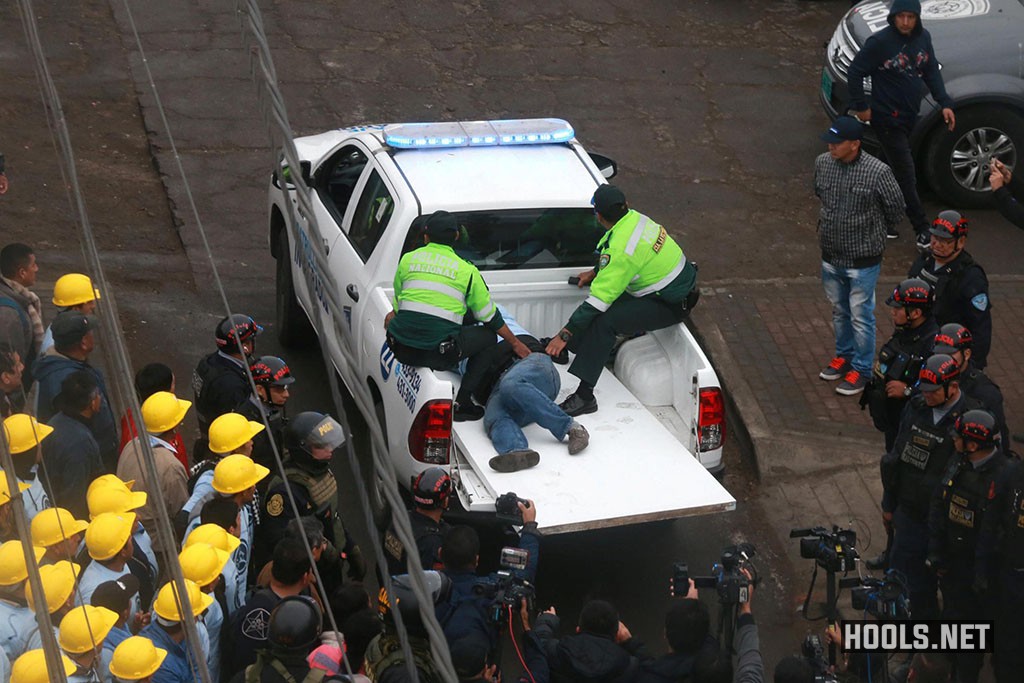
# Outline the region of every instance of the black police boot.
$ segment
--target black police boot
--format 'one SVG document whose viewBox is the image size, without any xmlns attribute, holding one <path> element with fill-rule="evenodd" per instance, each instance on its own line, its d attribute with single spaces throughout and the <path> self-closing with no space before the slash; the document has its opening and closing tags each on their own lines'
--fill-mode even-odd
<svg viewBox="0 0 1024 683">
<path fill-rule="evenodd" d="M 484 408 L 469 401 L 465 405 L 456 401 L 453 412 L 453 419 L 455 422 L 476 421 L 482 419 L 485 412 Z"/>
<path fill-rule="evenodd" d="M 870 570 L 888 570 L 889 566 L 889 550 L 887 549 L 875 557 L 867 560 L 865 562 L 866 567 Z"/>
<path fill-rule="evenodd" d="M 598 408 L 596 398 L 592 397 L 588 400 L 580 397 L 576 392 L 568 396 L 559 406 L 566 414 L 572 417 L 596 412 Z"/>
</svg>

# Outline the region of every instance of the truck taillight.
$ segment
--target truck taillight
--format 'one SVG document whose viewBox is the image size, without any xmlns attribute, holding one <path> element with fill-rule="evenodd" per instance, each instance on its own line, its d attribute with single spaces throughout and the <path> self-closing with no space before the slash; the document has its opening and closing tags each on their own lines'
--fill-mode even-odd
<svg viewBox="0 0 1024 683">
<path fill-rule="evenodd" d="M 410 429 L 408 442 L 411 455 L 415 459 L 424 463 L 440 465 L 449 463 L 451 440 L 452 412 L 452 400 L 435 399 L 427 402 L 420 409 Z"/>
<path fill-rule="evenodd" d="M 700 389 L 699 397 L 698 432 L 699 450 L 703 452 L 718 449 L 724 444 L 726 433 L 724 397 L 719 387 Z"/>
</svg>

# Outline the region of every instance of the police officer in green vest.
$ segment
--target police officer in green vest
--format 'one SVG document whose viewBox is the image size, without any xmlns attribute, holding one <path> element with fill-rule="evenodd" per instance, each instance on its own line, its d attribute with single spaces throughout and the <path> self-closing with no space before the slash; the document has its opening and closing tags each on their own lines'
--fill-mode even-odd
<svg viewBox="0 0 1024 683">
<path fill-rule="evenodd" d="M 696 303 L 699 293 L 696 286 L 697 269 L 663 227 L 644 215 L 630 208 L 622 191 L 614 185 L 603 184 L 596 190 L 592 201 L 598 221 L 607 231 L 597 245 L 599 255 L 596 267 L 579 275 L 579 287 L 590 284 L 590 295 L 575 311 L 559 334 L 549 342 L 546 351 L 556 357 L 565 347 L 577 355 L 568 371 L 580 379 L 579 387 L 560 406 L 570 417 L 595 412 L 598 407 L 593 390 L 620 334 L 627 335 L 668 327 L 682 321 Z"/>
<path fill-rule="evenodd" d="M 526 357 L 531 352 L 509 329 L 491 298 L 485 282 L 475 266 L 457 255 L 453 248 L 460 236 L 460 230 L 456 217 L 446 211 L 436 211 L 426 219 L 423 236 L 424 246 L 405 254 L 400 261 L 394 280 L 394 310 L 388 313 L 384 321 L 388 343 L 397 360 L 403 364 L 441 370 L 451 370 L 464 358 L 470 360 L 461 386 L 470 388 L 476 384 L 475 376 L 482 371 L 473 360 L 474 356 L 497 343 L 497 336 L 508 342 L 518 357 Z M 470 390 L 459 391 L 455 419 L 480 419 L 484 409 L 472 403 Z M 467 311 L 472 314 L 472 321 L 483 325 L 466 324 Z"/>
</svg>

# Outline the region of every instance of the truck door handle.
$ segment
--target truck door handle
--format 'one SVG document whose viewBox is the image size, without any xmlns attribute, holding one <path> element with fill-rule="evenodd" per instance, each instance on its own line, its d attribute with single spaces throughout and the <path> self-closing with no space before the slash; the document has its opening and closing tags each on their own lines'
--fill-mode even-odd
<svg viewBox="0 0 1024 683">
<path fill-rule="evenodd" d="M 359 293 L 357 288 L 355 284 L 349 284 L 346 288 L 346 292 L 353 301 L 358 302 L 359 300 Z"/>
</svg>

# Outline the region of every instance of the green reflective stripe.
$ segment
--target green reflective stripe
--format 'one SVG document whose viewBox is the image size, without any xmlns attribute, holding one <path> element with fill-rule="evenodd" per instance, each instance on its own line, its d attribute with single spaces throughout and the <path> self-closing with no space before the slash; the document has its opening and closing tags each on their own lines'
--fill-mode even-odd
<svg viewBox="0 0 1024 683">
<path fill-rule="evenodd" d="M 408 281 L 403 283 L 403 290 L 424 289 L 443 294 L 457 300 L 464 305 L 465 301 L 465 293 L 456 288 L 439 282 L 416 279 Z"/>
<path fill-rule="evenodd" d="M 457 324 L 461 324 L 464 317 L 462 313 L 456 313 L 435 305 L 414 301 L 404 300 L 399 303 L 399 311 L 412 311 L 432 315 Z"/>
<path fill-rule="evenodd" d="M 634 228 L 625 248 L 624 253 L 629 256 L 633 255 L 637 247 L 647 225 L 649 218 L 641 214 L 638 223 Z"/>
<path fill-rule="evenodd" d="M 610 304 L 603 301 L 595 296 L 591 295 L 583 302 L 590 305 L 594 308 L 602 312 L 607 311 L 610 306 Z"/>
<path fill-rule="evenodd" d="M 640 297 L 657 292 L 666 287 L 682 273 L 687 263 L 686 259 L 684 255 L 673 269 L 667 275 L 657 282 L 637 290 L 627 290 L 633 296 Z"/>
<path fill-rule="evenodd" d="M 496 309 L 492 302 L 489 301 L 487 306 L 482 309 L 473 309 L 474 317 L 480 322 L 485 323 L 490 321 L 495 316 Z"/>
</svg>

